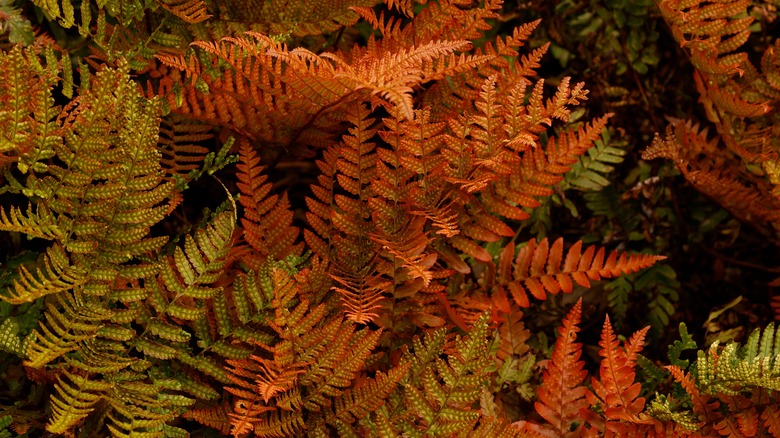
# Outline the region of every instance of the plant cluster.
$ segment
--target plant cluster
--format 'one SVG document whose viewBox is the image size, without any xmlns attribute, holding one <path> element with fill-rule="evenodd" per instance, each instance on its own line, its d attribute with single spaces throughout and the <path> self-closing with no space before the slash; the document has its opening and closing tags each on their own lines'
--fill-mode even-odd
<svg viewBox="0 0 780 438">
<path fill-rule="evenodd" d="M 742 342 L 717 340 L 700 351 L 684 323 L 666 355 L 641 355 L 647 337 L 661 339 L 676 316 L 682 286 L 646 222 L 626 205 L 657 190 L 648 164 L 636 164 L 634 190 L 620 194 L 610 183 L 624 159 L 639 160 L 611 120 L 623 118 L 585 105 L 590 95 L 583 82 L 547 72 L 542 62 L 547 51 L 564 66 L 581 62 L 562 42 L 535 44 L 540 20 L 512 23 L 528 11 L 513 12 L 499 0 L 381 1 L 38 0 L 23 6 L 7 0 L 0 3 L 0 215 L 0 345 L 5 383 L 0 389 L 0 434 L 53 434 L 78 437 L 281 436 L 780 436 L 780 334 L 771 323 Z M 658 62 L 661 25 L 667 27 L 689 57 L 704 110 L 718 137 L 691 121 L 677 120 L 643 152 L 644 159 L 663 157 L 697 189 L 771 240 L 780 228 L 777 102 L 780 91 L 780 42 L 761 47 L 760 70 L 741 49 L 753 31 L 748 1 L 663 0 L 658 3 L 599 1 L 591 22 L 575 0 L 558 3 L 556 25 L 539 30 L 551 39 L 564 28 L 612 42 L 600 50 L 619 75 L 647 75 Z M 629 326 L 636 295 L 650 308 L 642 328 L 623 340 L 607 316 L 598 343 L 595 372 L 584 359 L 583 315 L 604 302 L 618 325 Z M 594 219 L 580 217 L 583 202 Z M 560 324 L 553 346 L 546 340 Z M 666 23 L 647 20 L 656 12 Z M 579 223 L 566 233 L 560 225 Z"/>
</svg>

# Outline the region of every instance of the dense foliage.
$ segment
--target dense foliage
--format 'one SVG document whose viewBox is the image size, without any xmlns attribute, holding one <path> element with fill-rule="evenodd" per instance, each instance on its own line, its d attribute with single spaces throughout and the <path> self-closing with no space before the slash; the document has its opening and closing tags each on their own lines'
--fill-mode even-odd
<svg viewBox="0 0 780 438">
<path fill-rule="evenodd" d="M 776 0 L 562 0 L 553 2 L 341 0 L 320 1 L 184 0 L 0 0 L 0 374 L 0 436 L 56 434 L 83 437 L 223 436 L 780 436 L 780 332 L 771 321 L 780 318 L 777 254 L 780 237 L 780 53 Z"/>
</svg>

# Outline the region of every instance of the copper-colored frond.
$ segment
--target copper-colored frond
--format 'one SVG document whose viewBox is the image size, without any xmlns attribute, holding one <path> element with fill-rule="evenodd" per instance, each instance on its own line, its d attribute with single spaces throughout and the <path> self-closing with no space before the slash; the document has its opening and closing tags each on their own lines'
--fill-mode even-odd
<svg viewBox="0 0 780 438">
<path fill-rule="evenodd" d="M 513 261 L 514 249 L 510 247 L 501 253 L 500 266 L 513 266 L 511 278 L 504 274 L 497 287 L 506 288 L 521 307 L 530 307 L 529 292 L 538 300 L 545 300 L 548 294 L 555 294 L 560 292 L 571 293 L 573 289 L 573 282 L 583 287 L 590 287 L 590 281 L 632 273 L 648 267 L 666 257 L 643 254 L 630 255 L 613 250 L 605 259 L 605 249 L 591 246 L 581 253 L 582 242 L 578 241 L 568 251 L 563 260 L 563 241 L 560 237 L 551 246 L 546 238 L 537 244 L 535 239 L 530 240 L 519 251 Z"/>
</svg>

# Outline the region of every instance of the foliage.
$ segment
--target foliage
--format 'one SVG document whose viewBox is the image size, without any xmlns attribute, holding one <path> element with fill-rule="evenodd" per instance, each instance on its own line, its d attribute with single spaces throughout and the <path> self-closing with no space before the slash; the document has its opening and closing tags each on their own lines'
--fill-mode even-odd
<svg viewBox="0 0 780 438">
<path fill-rule="evenodd" d="M 381 2 L 373 0 L 311 2 L 297 1 L 110 0 L 106 1 L 36 0 L 32 4 L 0 3 L 0 245 L 6 253 L 0 269 L 0 371 L 11 378 L 0 387 L 0 434 L 130 437 L 187 436 L 191 433 L 238 436 L 636 436 L 640 434 L 687 436 L 778 434 L 778 334 L 771 324 L 740 342 L 714 343 L 690 360 L 687 353 L 698 348 L 684 324 L 664 360 L 642 348 L 668 338 L 666 327 L 681 316 L 681 275 L 658 254 L 672 249 L 666 222 L 682 220 L 671 208 L 646 206 L 672 198 L 663 181 L 678 172 L 739 219 L 772 236 L 777 217 L 773 137 L 777 42 L 764 46 L 760 74 L 737 49 L 751 33 L 746 2 L 663 2 L 595 1 L 591 12 L 572 0 L 555 4 L 558 19 L 546 28 L 536 19 L 511 24 L 511 7 L 498 1 Z M 649 79 L 659 61 L 662 17 L 689 55 L 707 116 L 719 133 L 714 140 L 694 122 L 676 121 L 644 154 L 674 160 L 655 177 L 625 139 L 624 115 L 584 106 L 590 95 L 583 82 L 548 72 L 544 54 L 575 70 L 581 61 L 560 36 L 573 31 L 586 39 L 580 49 L 587 53 L 595 42 L 618 76 Z M 582 316 L 598 306 L 609 308 L 619 329 L 648 324 L 624 340 L 606 317 L 598 344 L 598 373 L 585 362 L 591 336 Z M 576 300 L 550 349 L 546 340 L 566 307 Z M 597 80 L 598 100 L 609 94 Z M 575 219 L 558 217 L 563 206 Z M 665 236 L 653 239 L 656 222 Z"/>
</svg>

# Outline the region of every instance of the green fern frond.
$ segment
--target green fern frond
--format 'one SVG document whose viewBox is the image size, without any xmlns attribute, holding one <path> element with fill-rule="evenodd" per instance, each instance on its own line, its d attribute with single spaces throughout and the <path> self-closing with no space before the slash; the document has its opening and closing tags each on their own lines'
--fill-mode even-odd
<svg viewBox="0 0 780 438">
<path fill-rule="evenodd" d="M 189 235 L 185 236 L 184 249 L 176 246 L 173 256 L 167 257 L 157 278 L 151 285 L 153 296 L 158 297 L 154 302 L 159 312 L 187 320 L 198 320 L 206 310 L 195 306 L 195 302 L 211 298 L 222 291 L 222 287 L 212 285 L 222 274 L 226 261 L 226 257 L 231 247 L 233 233 L 235 226 L 235 211 L 225 211 L 214 217 L 213 221 L 204 228 L 197 229 L 193 236 Z"/>
<path fill-rule="evenodd" d="M 0 295 L 0 299 L 13 304 L 21 304 L 33 301 L 44 296 L 66 292 L 85 284 L 90 279 L 87 270 L 77 265 L 72 265 L 68 256 L 60 244 L 55 244 L 47 249 L 42 259 L 42 266 L 38 267 L 33 275 L 23 264 L 18 270 L 18 276 L 2 295 Z"/>
<path fill-rule="evenodd" d="M 46 428 L 50 433 L 65 433 L 79 423 L 91 413 L 112 387 L 111 383 L 91 380 L 83 376 L 75 375 L 65 371 L 54 386 L 57 394 L 51 397 L 52 417 Z"/>
<path fill-rule="evenodd" d="M 704 391 L 713 394 L 723 393 L 729 395 L 736 395 L 751 388 L 762 388 L 775 391 L 780 390 L 780 329 L 776 330 L 774 323 L 770 323 L 763 330 L 757 329 L 753 331 L 744 346 L 732 341 L 723 348 L 719 348 L 719 341 L 714 342 L 707 352 L 700 351 L 696 363 L 695 375 L 698 387 Z"/>
<path fill-rule="evenodd" d="M 446 360 L 438 357 L 446 338 L 444 330 L 438 330 L 429 335 L 422 341 L 415 339 L 414 344 L 414 353 L 404 353 L 412 365 L 408 377 L 402 381 L 402 392 L 404 400 L 405 413 L 395 412 L 391 422 L 399 428 L 412 436 L 439 435 L 451 435 L 457 431 L 472 430 L 480 418 L 480 411 L 473 408 L 474 403 L 478 401 L 483 387 L 490 381 L 487 371 L 491 361 L 488 351 L 488 323 L 489 317 L 486 313 L 481 315 L 466 337 L 456 338 L 452 350 L 447 353 Z"/>
<path fill-rule="evenodd" d="M 335 399 L 332 413 L 328 413 L 325 419 L 328 422 L 342 421 L 346 423 L 352 423 L 354 419 L 360 420 L 365 418 L 384 404 L 387 396 L 395 389 L 398 382 L 406 376 L 411 364 L 405 361 L 391 368 L 386 375 L 378 371 L 375 378 L 345 391 L 340 398 Z"/>
<path fill-rule="evenodd" d="M 21 208 L 17 207 L 11 206 L 7 215 L 5 210 L 0 208 L 0 230 L 4 231 L 17 232 L 25 234 L 31 238 L 34 237 L 50 240 L 61 239 L 63 236 L 49 210 L 45 208 L 39 208 L 34 213 L 31 204 L 28 204 L 28 208 L 26 213 L 22 212 Z"/>
<path fill-rule="evenodd" d="M 39 327 L 35 332 L 35 337 L 29 344 L 27 354 L 29 358 L 26 363 L 29 367 L 40 368 L 67 353 L 78 349 L 86 341 L 97 337 L 101 328 L 114 314 L 112 310 L 99 307 L 82 295 L 77 289 L 75 292 L 65 292 L 57 295 L 56 301 L 47 303 L 45 322 L 41 321 Z"/>
<path fill-rule="evenodd" d="M 565 175 L 565 180 L 571 185 L 580 189 L 597 191 L 602 189 L 611 183 L 606 177 L 615 170 L 615 165 L 622 163 L 627 152 L 625 148 L 626 143 L 613 142 L 609 133 L 609 129 L 606 129 L 602 132 L 601 139 L 595 141 L 594 146 L 587 150 L 587 154 L 578 157 L 578 162 L 572 166 L 572 170 Z"/>
<path fill-rule="evenodd" d="M 26 356 L 27 345 L 28 339 L 20 337 L 20 326 L 19 321 L 15 318 L 10 317 L 5 319 L 0 324 L 0 349 L 7 351 L 22 357 Z"/>
</svg>

